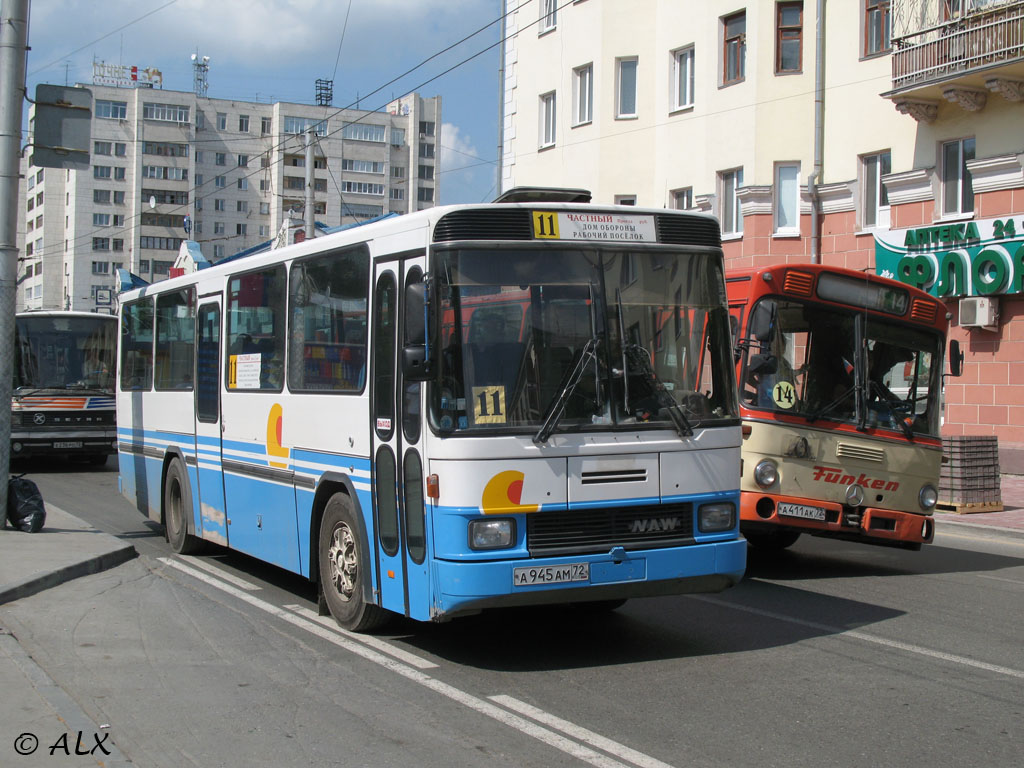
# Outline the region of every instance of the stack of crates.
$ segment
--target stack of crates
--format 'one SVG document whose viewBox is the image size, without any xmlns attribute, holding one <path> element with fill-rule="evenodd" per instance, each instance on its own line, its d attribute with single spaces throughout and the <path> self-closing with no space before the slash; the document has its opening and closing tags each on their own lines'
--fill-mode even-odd
<svg viewBox="0 0 1024 768">
<path fill-rule="evenodd" d="M 942 438 L 943 454 L 939 490 L 939 509 L 958 512 L 981 511 L 995 511 L 1002 508 L 1001 500 L 998 449 L 998 440 L 996 436 L 954 436 Z"/>
</svg>

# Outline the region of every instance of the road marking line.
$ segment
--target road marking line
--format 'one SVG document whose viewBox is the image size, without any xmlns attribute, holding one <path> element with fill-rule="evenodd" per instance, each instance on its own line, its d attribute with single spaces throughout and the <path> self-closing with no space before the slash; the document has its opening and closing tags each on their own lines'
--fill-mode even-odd
<svg viewBox="0 0 1024 768">
<path fill-rule="evenodd" d="M 197 567 L 203 570 L 213 574 L 239 587 L 248 591 L 259 591 L 261 587 L 224 571 L 200 559 L 190 559 L 186 562 L 191 566 Z"/>
<path fill-rule="evenodd" d="M 284 605 L 286 609 L 290 610 L 333 631 L 350 639 L 372 647 L 405 662 L 418 669 L 425 669 L 438 668 L 438 664 L 396 647 L 386 641 L 367 635 L 358 635 L 339 626 L 332 617 L 319 615 L 310 609 L 295 605 Z"/>
<path fill-rule="evenodd" d="M 803 620 L 773 612 L 732 603 L 717 598 L 700 595 L 688 595 L 693 599 L 745 612 L 826 632 L 831 635 L 845 636 L 937 659 L 1018 678 L 1024 679 L 1024 671 L 992 664 L 911 644 L 885 638 L 854 630 L 845 630 L 839 627 Z"/>
<path fill-rule="evenodd" d="M 492 701 L 562 732 L 569 736 L 602 750 L 618 758 L 625 760 L 641 768 L 672 768 L 671 766 L 652 757 L 625 746 L 594 732 L 565 720 L 505 694 L 487 697 Z"/>
<path fill-rule="evenodd" d="M 305 630 L 339 647 L 434 691 L 477 712 L 598 768 L 628 768 L 628 766 L 499 707 L 492 703 L 433 678 L 422 672 L 306 619 L 237 588 L 171 558 L 158 558 L 158 561 L 187 574 L 292 625 Z"/>
</svg>

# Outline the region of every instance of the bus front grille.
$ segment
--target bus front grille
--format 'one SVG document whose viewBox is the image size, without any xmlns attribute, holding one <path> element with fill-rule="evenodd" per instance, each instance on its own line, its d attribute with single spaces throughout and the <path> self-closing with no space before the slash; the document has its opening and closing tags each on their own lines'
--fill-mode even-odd
<svg viewBox="0 0 1024 768">
<path fill-rule="evenodd" d="M 647 549 L 693 543 L 693 507 L 689 502 L 654 506 L 614 507 L 566 511 L 540 512 L 527 515 L 527 545 L 531 556 L 606 552 L 617 545 L 629 550 Z"/>
</svg>

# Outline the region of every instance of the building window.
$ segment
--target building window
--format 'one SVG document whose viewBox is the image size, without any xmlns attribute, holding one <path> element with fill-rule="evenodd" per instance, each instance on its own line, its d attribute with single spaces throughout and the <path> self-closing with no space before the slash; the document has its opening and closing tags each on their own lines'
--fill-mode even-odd
<svg viewBox="0 0 1024 768">
<path fill-rule="evenodd" d="M 434 137 L 435 133 L 435 121 L 419 121 L 419 133 L 424 136 Z"/>
<path fill-rule="evenodd" d="M 156 103 L 143 103 L 143 118 L 147 120 L 161 121 L 179 123 L 189 123 L 189 107 L 179 105 Z"/>
<path fill-rule="evenodd" d="M 243 223 L 237 223 L 236 226 L 236 235 L 246 236 L 247 232 L 247 224 Z"/>
<path fill-rule="evenodd" d="M 384 192 L 384 184 L 378 184 L 366 182 L 346 181 L 342 181 L 342 193 L 348 193 L 370 195 L 383 196 Z M 304 188 L 304 185 L 299 188 Z"/>
<path fill-rule="evenodd" d="M 800 165 L 791 163 L 778 163 L 775 167 L 775 232 L 779 234 L 799 234 L 800 172 Z"/>
<path fill-rule="evenodd" d="M 864 56 L 870 56 L 888 52 L 891 48 L 891 0 L 865 0 L 864 13 Z"/>
<path fill-rule="evenodd" d="M 637 77 L 638 59 L 634 57 L 616 60 L 616 118 L 632 118 L 637 116 Z"/>
<path fill-rule="evenodd" d="M 671 207 L 680 210 L 687 210 L 693 207 L 693 198 L 692 187 L 686 187 L 674 190 L 670 193 L 671 197 Z"/>
<path fill-rule="evenodd" d="M 387 165 L 381 161 L 359 160 L 346 158 L 342 160 L 342 171 L 351 171 L 363 173 L 384 174 Z"/>
<path fill-rule="evenodd" d="M 743 184 L 743 169 L 734 169 L 727 171 L 723 171 L 718 174 L 720 203 L 719 208 L 719 217 L 721 222 L 723 234 L 743 234 L 743 221 L 737 194 L 738 190 Z"/>
<path fill-rule="evenodd" d="M 802 42 L 803 2 L 784 2 L 777 5 L 776 14 L 776 73 L 797 73 L 802 71 Z"/>
<path fill-rule="evenodd" d="M 96 100 L 94 106 L 94 114 L 97 118 L 116 119 L 126 119 L 127 103 L 120 101 Z"/>
<path fill-rule="evenodd" d="M 124 252 L 124 240 L 119 238 L 114 238 L 112 241 L 112 250 L 116 252 Z"/>
<path fill-rule="evenodd" d="M 244 191 L 248 190 L 248 182 L 247 178 L 242 177 L 237 180 L 237 188 Z"/>
<path fill-rule="evenodd" d="M 107 179 L 111 178 L 111 166 L 94 166 L 94 178 L 99 179 L 107 178 Z"/>
<path fill-rule="evenodd" d="M 269 215 L 270 211 L 270 204 L 267 202 L 259 202 L 259 213 L 262 215 Z"/>
<path fill-rule="evenodd" d="M 224 234 L 225 230 L 225 226 L 223 222 L 214 222 L 214 234 L 219 235 Z"/>
<path fill-rule="evenodd" d="M 636 195 L 616 195 L 613 202 L 617 205 L 636 206 L 637 200 Z"/>
<path fill-rule="evenodd" d="M 249 156 L 245 154 L 238 154 L 237 157 L 237 167 L 248 167 Z"/>
<path fill-rule="evenodd" d="M 403 166 L 392 166 L 392 171 L 391 176 L 395 179 L 402 179 L 406 178 L 406 171 L 407 169 Z"/>
<path fill-rule="evenodd" d="M 418 168 L 418 178 L 422 180 L 433 180 L 434 176 L 434 166 L 420 164 Z"/>
<path fill-rule="evenodd" d="M 360 123 L 344 123 L 342 131 L 342 135 L 343 139 L 364 141 L 380 143 L 385 143 L 386 139 L 386 126 L 359 122 Z"/>
<path fill-rule="evenodd" d="M 248 211 L 248 202 L 243 200 L 238 200 L 240 201 L 236 201 L 236 212 L 240 212 L 247 213 Z"/>
<path fill-rule="evenodd" d="M 267 135 L 272 133 L 272 118 L 268 117 L 261 117 L 261 135 Z"/>
<path fill-rule="evenodd" d="M 215 153 L 215 164 L 219 166 L 226 166 L 226 153 L 221 153 L 217 152 L 219 153 Z"/>
<path fill-rule="evenodd" d="M 95 141 L 93 153 L 97 155 L 111 155 L 111 151 L 112 147 L 111 142 Z M 32 181 L 34 184 L 34 177 Z"/>
<path fill-rule="evenodd" d="M 582 125 L 592 122 L 593 116 L 593 65 L 589 64 L 573 70 L 573 126 Z"/>
<path fill-rule="evenodd" d="M 975 141 L 972 137 L 943 143 L 941 148 L 942 186 L 942 215 L 968 214 L 974 212 L 974 198 L 971 174 L 966 163 L 975 158 Z"/>
<path fill-rule="evenodd" d="M 113 178 L 116 180 L 124 180 L 126 176 L 126 169 L 123 167 L 114 167 L 113 170 L 114 173 Z"/>
<path fill-rule="evenodd" d="M 556 94 L 551 92 L 540 96 L 540 123 L 539 130 L 540 138 L 539 145 L 541 148 L 553 146 L 555 144 L 556 132 Z"/>
<path fill-rule="evenodd" d="M 542 0 L 539 4 L 540 11 L 539 34 L 543 34 L 554 29 L 557 22 L 557 12 L 558 0 Z"/>
<path fill-rule="evenodd" d="M 723 37 L 722 59 L 723 63 L 722 84 L 727 85 L 742 81 L 745 77 L 746 23 L 745 10 L 722 19 Z"/>
<path fill-rule="evenodd" d="M 677 110 L 692 107 L 694 102 L 694 46 L 691 45 L 674 51 L 672 55 L 672 109 Z"/>
<path fill-rule="evenodd" d="M 431 187 L 420 187 L 418 190 L 418 202 L 433 202 L 434 196 L 434 189 Z"/>
<path fill-rule="evenodd" d="M 214 211 L 226 211 L 225 203 L 225 199 L 214 199 Z"/>
<path fill-rule="evenodd" d="M 249 133 L 249 115 L 239 115 L 238 128 L 239 132 Z"/>
<path fill-rule="evenodd" d="M 103 261 L 91 261 L 92 270 L 92 274 L 109 274 L 109 262 Z"/>
<path fill-rule="evenodd" d="M 93 202 L 100 204 L 109 204 L 111 199 L 111 194 L 109 190 L 95 189 L 93 193 Z"/>
<path fill-rule="evenodd" d="M 93 227 L 105 227 L 110 225 L 111 215 L 106 213 L 93 213 Z"/>
<path fill-rule="evenodd" d="M 891 152 L 884 152 L 862 157 L 863 210 L 862 223 L 864 228 L 872 228 L 877 227 L 888 228 L 890 224 L 890 212 L 887 191 L 881 177 L 891 172 Z"/>
<path fill-rule="evenodd" d="M 115 191 L 113 194 L 113 200 L 114 204 L 124 204 L 125 200 L 125 193 L 122 189 L 121 191 Z"/>
<path fill-rule="evenodd" d="M 390 140 L 391 146 L 398 147 L 404 146 L 405 142 L 405 130 L 401 128 L 391 127 L 391 138 Z"/>
<path fill-rule="evenodd" d="M 222 175 L 215 176 L 215 188 L 225 188 L 226 184 L 226 177 Z"/>
<path fill-rule="evenodd" d="M 405 200 L 405 190 L 401 188 L 392 188 L 390 191 L 390 200 Z"/>
<path fill-rule="evenodd" d="M 92 251 L 108 251 L 110 248 L 110 239 L 103 237 L 94 237 L 92 240 Z"/>
<path fill-rule="evenodd" d="M 222 245 L 214 245 L 213 250 L 213 254 L 215 262 L 216 261 L 224 258 L 225 252 L 225 247 Z"/>
<path fill-rule="evenodd" d="M 115 156 L 122 157 L 126 157 L 126 143 L 121 142 L 117 142 L 114 144 Z M 182 145 L 185 146 L 187 150 L 187 145 Z"/>
<path fill-rule="evenodd" d="M 145 274 L 150 273 L 150 260 L 146 259 L 141 259 L 139 263 L 139 267 L 140 273 Z"/>
<path fill-rule="evenodd" d="M 113 217 L 113 226 L 118 227 L 123 227 L 125 222 L 125 215 L 115 214 Z"/>
<path fill-rule="evenodd" d="M 259 237 L 264 238 L 269 236 L 269 226 L 265 225 L 259 225 Z"/>
<path fill-rule="evenodd" d="M 217 115 L 217 129 L 222 131 L 226 130 L 227 118 L 227 114 L 218 112 Z"/>
<path fill-rule="evenodd" d="M 419 157 L 429 159 L 435 157 L 435 147 L 434 143 L 424 142 L 419 143 Z"/>
</svg>

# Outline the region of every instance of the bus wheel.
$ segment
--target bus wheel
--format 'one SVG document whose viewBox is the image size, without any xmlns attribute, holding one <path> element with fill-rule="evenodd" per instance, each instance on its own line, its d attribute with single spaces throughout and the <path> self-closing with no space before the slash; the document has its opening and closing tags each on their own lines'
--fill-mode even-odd
<svg viewBox="0 0 1024 768">
<path fill-rule="evenodd" d="M 356 523 L 351 504 L 347 496 L 339 493 L 333 495 L 328 502 L 321 522 L 319 540 L 319 574 L 321 589 L 329 610 L 340 626 L 351 631 L 367 631 L 381 626 L 388 618 L 388 612 L 378 606 L 366 603 L 364 596 L 364 582 L 369 576 L 365 556 L 367 549 L 360 536 L 360 529 Z"/>
<path fill-rule="evenodd" d="M 744 532 L 744 536 L 750 544 L 758 549 L 769 551 L 780 551 L 787 548 L 797 541 L 801 534 L 799 531 L 787 530 L 780 529 L 766 532 L 762 531 L 754 532 Z"/>
<path fill-rule="evenodd" d="M 192 554 L 200 550 L 202 541 L 187 532 L 187 516 L 191 507 L 186 476 L 180 461 L 174 459 L 168 469 L 164 486 L 164 519 L 166 536 L 174 552 L 181 554 Z"/>
</svg>

